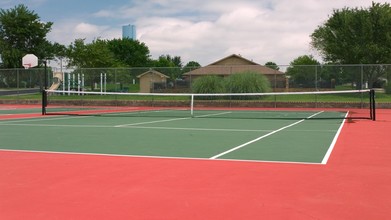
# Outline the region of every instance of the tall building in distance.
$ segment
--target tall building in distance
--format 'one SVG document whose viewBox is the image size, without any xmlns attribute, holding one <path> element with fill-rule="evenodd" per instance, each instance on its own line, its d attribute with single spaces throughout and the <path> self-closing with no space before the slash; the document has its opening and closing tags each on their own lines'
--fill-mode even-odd
<svg viewBox="0 0 391 220">
<path fill-rule="evenodd" d="M 122 26 L 122 39 L 127 38 L 131 39 L 136 40 L 136 26 L 134 25 L 129 25 L 131 24 Z"/>
</svg>

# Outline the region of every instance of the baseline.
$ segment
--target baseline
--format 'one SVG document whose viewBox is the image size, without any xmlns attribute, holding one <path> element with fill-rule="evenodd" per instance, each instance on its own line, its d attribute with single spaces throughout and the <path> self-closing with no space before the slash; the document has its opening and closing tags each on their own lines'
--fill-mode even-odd
<svg viewBox="0 0 391 220">
<path fill-rule="evenodd" d="M 115 128 L 136 129 L 149 129 L 170 130 L 179 130 L 200 131 L 212 131 L 233 132 L 269 132 L 272 130 L 254 129 L 243 129 L 213 128 L 200 128 L 194 127 L 196 128 L 176 127 L 164 127 L 142 126 L 121 126 L 121 127 L 109 125 L 77 125 L 55 124 L 14 124 L 12 123 L 8 124 L 4 123 L 0 123 L 0 126 L 4 125 L 5 126 L 16 126 L 37 127 L 60 127 L 81 128 Z"/>
<path fill-rule="evenodd" d="M 210 158 L 192 157 L 179 157 L 161 156 L 141 155 L 119 154 L 115 154 L 93 153 L 71 152 L 62 151 L 64 152 L 56 151 L 49 151 L 27 150 L 21 150 L 5 149 L 1 149 L 0 147 L 0 152 L 10 152 L 29 153 L 46 154 L 79 155 L 92 156 L 113 157 L 117 157 L 140 158 L 163 159 L 187 160 L 206 161 L 210 161 L 211 159 Z M 285 164 L 310 165 L 322 165 L 321 163 L 307 162 L 282 161 L 255 160 L 233 159 L 220 159 L 218 160 L 212 160 L 215 161 L 239 162 L 262 163 Z"/>
</svg>

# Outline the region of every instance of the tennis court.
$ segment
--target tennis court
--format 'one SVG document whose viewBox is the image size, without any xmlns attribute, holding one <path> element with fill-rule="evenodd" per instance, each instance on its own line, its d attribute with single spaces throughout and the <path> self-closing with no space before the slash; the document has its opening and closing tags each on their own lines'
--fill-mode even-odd
<svg viewBox="0 0 391 220">
<path fill-rule="evenodd" d="M 47 109 L 47 115 L 41 115 L 41 106 L 0 105 L 0 197 L 5 199 L 0 199 L 0 217 L 7 219 L 385 219 L 389 216 L 390 168 L 388 164 L 391 144 L 388 134 L 391 119 L 389 110 L 378 110 L 376 121 L 368 120 L 368 109 L 296 108 L 195 108 L 192 116 L 187 108 L 145 107 L 122 107 L 91 106 L 77 107 L 52 104 Z"/>
<path fill-rule="evenodd" d="M 167 117 L 167 112 L 173 110 L 151 109 L 133 108 L 133 111 L 128 112 L 108 114 L 100 116 L 52 116 L 30 119 L 0 120 L 0 131 L 3 135 L 1 145 L 2 149 L 35 151 L 98 154 L 184 158 L 265 161 L 305 163 L 326 163 L 347 112 L 327 111 L 267 111 L 263 110 L 253 111 L 238 110 L 234 111 L 214 110 L 205 110 L 196 117 Z M 229 114 L 239 114 L 252 115 L 251 119 L 241 118 L 230 118 Z M 214 118 L 219 115 L 224 115 L 224 118 Z M 152 112 L 154 116 L 147 116 Z M 137 117 L 133 117 L 136 113 Z"/>
</svg>

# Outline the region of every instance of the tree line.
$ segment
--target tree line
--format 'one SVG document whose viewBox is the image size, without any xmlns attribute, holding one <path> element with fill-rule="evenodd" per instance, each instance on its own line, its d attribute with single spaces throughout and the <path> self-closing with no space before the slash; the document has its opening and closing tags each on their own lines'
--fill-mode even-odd
<svg viewBox="0 0 391 220">
<path fill-rule="evenodd" d="M 36 55 L 40 60 L 67 59 L 69 66 L 81 68 L 116 67 L 199 67 L 200 65 L 197 61 L 192 61 L 184 65 L 180 56 L 162 55 L 157 59 L 152 59 L 150 53 L 149 49 L 145 43 L 135 40 L 126 38 L 122 39 L 114 39 L 110 40 L 96 39 L 90 43 L 86 43 L 84 39 L 75 39 L 71 44 L 66 46 L 48 41 L 46 36 L 51 30 L 53 22 L 44 22 L 40 21 L 40 17 L 35 12 L 28 9 L 26 5 L 20 4 L 11 9 L 5 10 L 0 8 L 0 44 L 2 63 L 1 68 L 21 68 L 21 60 L 24 55 L 31 53 Z"/>
</svg>

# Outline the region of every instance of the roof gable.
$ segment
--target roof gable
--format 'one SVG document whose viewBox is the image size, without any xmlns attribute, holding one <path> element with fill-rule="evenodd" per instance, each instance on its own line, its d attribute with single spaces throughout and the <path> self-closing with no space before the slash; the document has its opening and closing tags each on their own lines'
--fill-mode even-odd
<svg viewBox="0 0 391 220">
<path fill-rule="evenodd" d="M 196 75 L 194 76 L 211 75 L 217 75 L 224 76 L 243 72 L 250 71 L 266 75 L 284 75 L 284 73 L 280 71 L 261 65 L 237 55 L 234 54 L 229 56 L 208 65 L 204 67 L 199 68 L 183 74 L 185 76 Z"/>
<path fill-rule="evenodd" d="M 231 65 L 229 66 L 238 65 L 260 65 L 254 62 L 244 58 L 239 55 L 233 54 L 229 56 L 215 62 L 208 65 L 208 66 L 217 65 Z"/>
<path fill-rule="evenodd" d="M 162 73 L 155 70 L 153 70 L 151 69 L 137 76 L 137 78 L 140 78 L 147 74 L 154 74 L 159 76 L 163 78 L 170 78 L 169 76 L 165 75 Z"/>
</svg>

